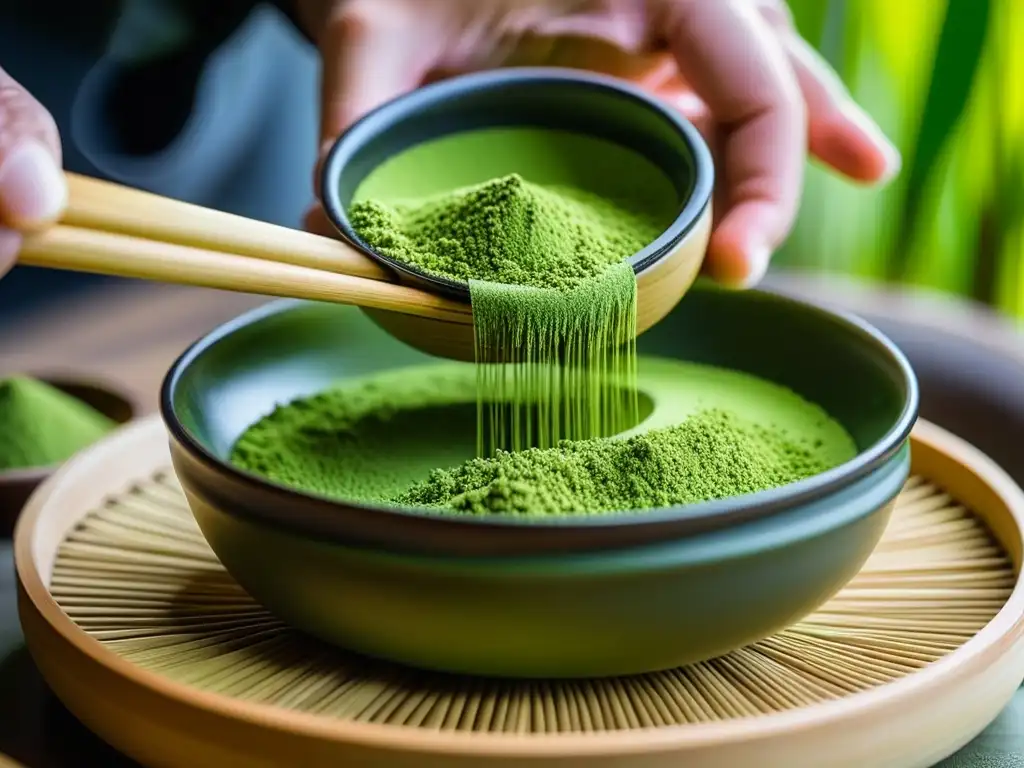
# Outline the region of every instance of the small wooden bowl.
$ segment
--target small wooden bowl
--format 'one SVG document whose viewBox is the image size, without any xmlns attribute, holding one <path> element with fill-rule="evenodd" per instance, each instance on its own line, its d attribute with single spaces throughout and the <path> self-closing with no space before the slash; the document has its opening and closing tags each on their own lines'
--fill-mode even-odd
<svg viewBox="0 0 1024 768">
<path fill-rule="evenodd" d="M 384 162 L 421 143 L 450 135 L 492 128 L 539 128 L 592 136 L 632 149 L 666 173 L 676 190 L 678 205 L 675 217 L 656 240 L 628 259 L 637 275 L 638 303 L 637 331 L 639 335 L 666 316 L 690 287 L 699 272 L 710 234 L 714 173 L 711 155 L 698 131 L 674 110 L 640 90 L 614 78 L 567 70 L 525 68 L 468 75 L 425 87 L 382 106 L 352 126 L 332 147 L 322 168 L 321 195 L 325 211 L 343 239 L 391 271 L 404 283 L 469 303 L 469 284 L 433 276 L 415 267 L 376 252 L 354 231 L 346 211 L 364 180 Z M 365 310 L 372 319 L 394 337 L 432 355 L 461 360 L 474 360 L 474 336 L 472 323 L 456 323 L 385 311 Z M 459 157 L 461 172 L 454 175 L 452 187 L 481 182 L 493 176 L 522 171 L 523 154 L 512 160 L 493 158 L 502 151 L 499 145 L 468 161 Z M 601 156 L 572 159 L 547 147 L 532 148 L 531 164 L 542 166 L 557 155 L 555 174 L 567 174 L 562 183 L 570 182 L 582 163 L 601 166 Z"/>
<path fill-rule="evenodd" d="M 42 381 L 85 403 L 119 424 L 128 423 L 137 413 L 137 406 L 127 395 L 114 389 L 108 384 L 89 379 L 81 379 L 70 376 L 55 375 L 35 377 Z M 21 509 L 38 485 L 57 469 L 59 465 L 0 470 L 0 534 L 10 535 Z"/>
</svg>

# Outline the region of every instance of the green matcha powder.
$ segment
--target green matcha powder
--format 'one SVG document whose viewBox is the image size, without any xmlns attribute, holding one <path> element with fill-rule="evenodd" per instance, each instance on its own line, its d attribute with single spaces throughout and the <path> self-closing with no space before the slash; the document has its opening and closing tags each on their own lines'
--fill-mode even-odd
<svg viewBox="0 0 1024 768">
<path fill-rule="evenodd" d="M 14 377 L 0 380 L 0 470 L 45 466 L 62 462 L 103 436 L 115 426 L 114 422 L 82 402 L 43 382 L 23 377 Z"/>
<path fill-rule="evenodd" d="M 664 397 L 684 378 L 703 381 L 695 390 L 712 391 L 676 423 L 672 403 L 664 403 L 662 417 L 650 416 L 650 428 L 620 437 L 567 441 L 551 448 L 497 453 L 493 457 L 473 459 L 475 374 L 472 366 L 454 363 L 396 370 L 348 381 L 317 395 L 281 406 L 248 429 L 233 447 L 232 463 L 279 484 L 336 499 L 420 507 L 455 514 L 556 515 L 593 514 L 692 503 L 770 489 L 825 470 L 854 455 L 853 441 L 820 409 L 778 386 L 734 372 L 672 361 L 652 362 L 640 381 Z M 723 409 L 722 404 L 747 389 L 760 404 L 741 416 Z"/>
<path fill-rule="evenodd" d="M 389 205 L 372 200 L 354 203 L 349 213 L 354 229 L 376 251 L 417 267 L 431 275 L 470 283 L 479 378 L 478 453 L 488 455 L 499 449 L 514 451 L 530 447 L 551 447 L 563 439 L 579 439 L 616 434 L 636 423 L 636 284 L 633 269 L 625 260 L 655 239 L 665 224 L 636 196 L 613 200 L 570 188 L 538 186 L 515 174 L 427 199 Z"/>
<path fill-rule="evenodd" d="M 461 513 L 535 515 L 594 514 L 619 510 L 641 510 L 717 499 L 770 489 L 827 469 L 828 465 L 809 447 L 790 440 L 785 433 L 764 428 L 726 412 L 714 410 L 696 413 L 681 424 L 620 440 L 606 439 L 567 441 L 549 450 L 531 449 L 516 453 L 500 452 L 493 458 L 471 460 L 456 468 L 435 470 L 428 479 L 392 499 L 397 504 L 444 508 Z"/>
<path fill-rule="evenodd" d="M 831 445 L 715 407 L 696 409 L 671 423 L 617 438 L 639 423 L 635 274 L 626 259 L 655 239 L 667 223 L 655 213 L 649 195 L 598 196 L 564 186 L 536 185 L 515 174 L 420 200 L 355 202 L 348 211 L 355 230 L 377 251 L 436 276 L 469 283 L 476 341 L 476 366 L 382 373 L 279 408 L 245 432 L 232 450 L 232 463 L 281 484 L 334 498 L 418 507 L 458 514 L 552 515 L 593 514 L 686 504 L 769 489 L 826 470 L 853 451 L 844 433 Z M 814 424 L 832 423 L 818 408 L 786 392 Z M 475 435 L 475 445 L 464 445 L 466 435 Z"/>
</svg>

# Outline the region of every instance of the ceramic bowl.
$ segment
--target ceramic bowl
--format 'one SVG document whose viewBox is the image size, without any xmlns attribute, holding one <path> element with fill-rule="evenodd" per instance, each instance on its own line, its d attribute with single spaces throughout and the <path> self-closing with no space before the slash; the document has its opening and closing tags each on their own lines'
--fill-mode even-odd
<svg viewBox="0 0 1024 768">
<path fill-rule="evenodd" d="M 137 413 L 137 406 L 127 394 L 116 389 L 108 383 L 65 375 L 35 377 L 85 403 L 120 424 L 130 421 Z M 12 532 L 18 514 L 32 493 L 59 465 L 0 470 L 0 532 L 8 535 Z"/>
<path fill-rule="evenodd" d="M 422 88 L 382 106 L 353 125 L 333 145 L 320 172 L 323 207 L 343 239 L 394 273 L 401 281 L 468 303 L 468 284 L 440 278 L 372 250 L 353 229 L 346 211 L 372 173 L 390 163 L 383 173 L 375 176 L 367 196 L 385 199 L 436 194 L 515 172 L 539 183 L 566 184 L 599 192 L 606 180 L 642 174 L 629 160 L 569 137 L 581 135 L 627 148 L 650 163 L 666 190 L 674 217 L 659 237 L 629 259 L 638 278 L 638 334 L 662 320 L 697 277 L 710 233 L 713 168 L 710 154 L 698 131 L 671 107 L 621 80 L 572 70 L 521 68 L 466 75 Z M 433 320 L 399 313 L 367 310 L 367 314 L 392 335 L 432 355 L 472 361 L 474 350 L 472 324 Z M 402 163 L 408 152 L 428 142 L 471 133 L 483 140 L 461 144 L 411 174 Z M 560 132 L 566 143 L 520 137 L 513 144 L 495 137 L 496 130 L 537 129 Z"/>
<path fill-rule="evenodd" d="M 860 448 L 857 457 L 827 472 L 778 489 L 736 498 L 651 512 L 568 519 L 464 518 L 332 501 L 277 486 L 232 468 L 225 460 L 236 438 L 277 404 L 322 390 L 338 379 L 433 360 L 390 338 L 356 310 L 342 307 L 283 302 L 266 306 L 218 329 L 188 350 L 170 369 L 161 398 L 176 472 L 203 533 L 228 570 L 254 597 L 291 624 L 347 648 L 420 667 L 477 674 L 524 676 L 595 676 L 644 672 L 709 658 L 769 634 L 819 606 L 858 570 L 882 534 L 891 505 L 909 473 L 908 436 L 917 412 L 917 383 L 903 355 L 876 330 L 854 318 L 760 292 L 735 293 L 700 287 L 692 291 L 661 324 L 640 339 L 641 352 L 734 368 L 784 384 L 825 408 L 846 427 Z"/>
<path fill-rule="evenodd" d="M 745 496 L 649 512 L 565 518 L 468 517 L 431 514 L 363 503 L 344 503 L 279 486 L 236 469 L 225 461 L 236 438 L 277 404 L 325 389 L 338 379 L 437 360 L 395 341 L 356 311 L 325 305 L 279 302 L 260 308 L 218 328 L 187 350 L 172 367 L 163 385 L 162 412 L 171 433 L 174 461 L 186 491 L 232 513 L 319 539 L 407 552 L 482 557 L 615 549 L 669 540 L 784 512 L 837 494 L 885 464 L 903 448 L 916 415 L 918 400 L 916 381 L 904 356 L 882 334 L 858 319 L 761 292 L 733 293 L 703 286 L 692 291 L 665 320 L 639 340 L 640 352 L 741 370 L 786 386 L 821 406 L 844 425 L 860 449 L 857 457 L 831 470 L 784 487 Z"/>
<path fill-rule="evenodd" d="M 227 570 L 254 598 L 288 624 L 346 649 L 424 669 L 488 676 L 554 678 L 639 674 L 702 661 L 765 638 L 814 611 L 854 577 L 879 540 L 909 470 L 909 451 L 906 446 L 881 467 L 837 493 L 777 515 L 702 534 L 611 551 L 493 558 L 391 552 L 305 536 L 235 513 L 189 490 L 189 504 L 204 536 Z"/>
</svg>

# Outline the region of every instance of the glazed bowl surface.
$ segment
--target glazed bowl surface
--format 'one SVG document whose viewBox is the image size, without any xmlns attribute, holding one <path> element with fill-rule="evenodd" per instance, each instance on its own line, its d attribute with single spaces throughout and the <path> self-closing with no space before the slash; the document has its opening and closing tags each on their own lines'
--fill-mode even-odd
<svg viewBox="0 0 1024 768">
<path fill-rule="evenodd" d="M 770 491 L 648 512 L 564 517 L 453 516 L 358 502 L 344 502 L 282 486 L 235 468 L 226 460 L 234 443 L 245 429 L 280 404 L 324 390 L 339 380 L 437 361 L 391 338 L 355 309 L 326 305 L 276 301 L 221 326 L 188 349 L 170 369 L 163 386 L 161 409 L 171 437 L 177 471 L 187 490 L 232 513 L 320 540 L 399 551 L 462 556 L 498 556 L 615 549 L 665 541 L 776 514 L 834 495 L 882 466 L 903 448 L 917 414 L 917 383 L 906 359 L 882 334 L 858 319 L 762 292 L 735 293 L 704 286 L 694 289 L 663 322 L 639 340 L 640 353 L 734 369 L 784 385 L 822 408 L 846 428 L 859 450 L 854 458 L 821 474 Z M 447 442 L 459 437 L 453 432 L 443 438 Z"/>
<path fill-rule="evenodd" d="M 280 301 L 219 328 L 187 351 L 168 373 L 161 398 L 174 466 L 199 527 L 227 569 L 251 595 L 291 625 L 349 649 L 423 668 L 474 674 L 525 677 L 578 677 L 641 673 L 710 658 L 768 635 L 816 609 L 857 572 L 878 541 L 909 471 L 909 433 L 917 412 L 917 383 L 903 355 L 877 331 L 857 320 L 763 292 L 732 293 L 704 286 L 691 291 L 664 322 L 640 339 L 641 352 L 742 370 L 781 383 L 824 407 L 855 438 L 859 455 L 832 470 L 772 491 L 665 510 L 576 518 L 467 518 L 331 500 L 285 488 L 233 468 L 226 459 L 237 436 L 277 404 L 320 391 L 344 378 L 436 361 L 392 339 L 355 309 Z"/>
<path fill-rule="evenodd" d="M 836 494 L 768 518 L 664 542 L 608 551 L 493 558 L 392 552 L 319 540 L 225 511 L 189 490 L 185 493 L 202 533 L 225 567 L 252 596 L 288 624 L 340 647 L 417 668 L 486 676 L 537 678 L 587 678 L 645 673 L 710 659 L 768 636 L 815 611 L 857 573 L 881 537 L 909 470 L 909 449 L 905 446 L 882 466 Z"/>
</svg>

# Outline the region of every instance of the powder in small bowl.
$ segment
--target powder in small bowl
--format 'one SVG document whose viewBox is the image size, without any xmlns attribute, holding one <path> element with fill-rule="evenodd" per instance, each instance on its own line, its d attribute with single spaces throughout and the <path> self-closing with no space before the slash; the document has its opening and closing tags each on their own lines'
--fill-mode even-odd
<svg viewBox="0 0 1024 768">
<path fill-rule="evenodd" d="M 349 212 L 353 227 L 375 251 L 421 269 L 430 274 L 464 282 L 473 280 L 562 291 L 571 289 L 642 249 L 659 235 L 665 223 L 655 211 L 645 211 L 638 202 L 625 199 L 613 200 L 567 186 L 550 187 L 532 183 L 516 173 L 428 198 L 388 204 L 374 199 L 353 203 Z"/>
<path fill-rule="evenodd" d="M 521 409 L 504 405 L 521 403 L 540 381 L 551 382 L 538 408 L 530 408 L 544 447 L 554 446 L 560 439 L 597 437 L 622 431 L 636 417 L 635 352 L 637 286 L 633 269 L 626 259 L 658 237 L 665 222 L 634 197 L 606 198 L 577 188 L 534 184 L 517 174 L 512 174 L 428 198 L 390 204 L 373 200 L 355 202 L 348 213 L 359 235 L 378 252 L 437 276 L 469 282 L 478 364 L 493 356 L 512 365 L 506 368 L 481 368 L 479 382 L 478 454 L 491 455 L 496 449 L 519 450 L 527 446 L 515 424 Z M 610 396 L 601 381 L 622 380 L 631 394 Z M 575 362 L 563 366 L 562 357 Z"/>
<path fill-rule="evenodd" d="M 63 462 L 80 450 L 97 441 L 116 426 L 115 422 L 83 402 L 46 383 L 26 377 L 11 377 L 0 381 L 0 471 L 52 465 Z"/>
</svg>

